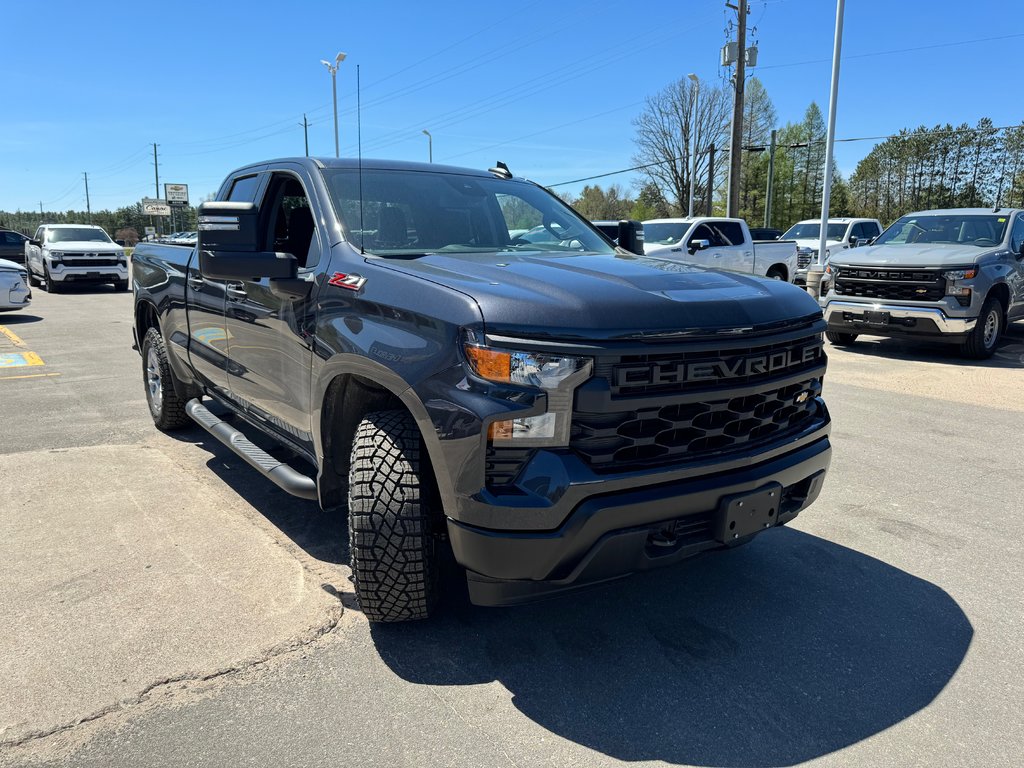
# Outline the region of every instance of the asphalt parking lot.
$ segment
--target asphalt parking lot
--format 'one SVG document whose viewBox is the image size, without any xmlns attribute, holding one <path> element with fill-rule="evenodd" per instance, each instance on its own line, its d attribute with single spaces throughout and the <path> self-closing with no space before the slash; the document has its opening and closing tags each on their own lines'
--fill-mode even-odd
<svg viewBox="0 0 1024 768">
<path fill-rule="evenodd" d="M 563 599 L 518 609 L 488 610 L 468 607 L 454 584 L 450 608 L 429 623 L 369 628 L 351 597 L 343 519 L 279 492 L 197 428 L 170 437 L 154 430 L 145 405 L 139 356 L 131 347 L 131 296 L 105 287 L 52 296 L 38 290 L 29 311 L 0 315 L 0 522 L 0 765 L 140 766 L 221 765 L 558 765 L 675 764 L 705 766 L 1019 766 L 1024 753 L 1021 535 L 1024 414 L 1024 322 L 1013 327 L 993 360 L 968 364 L 946 349 L 871 338 L 843 351 L 832 347 L 824 392 L 834 420 L 832 470 L 820 501 L 787 528 L 768 532 L 750 545 Z"/>
</svg>

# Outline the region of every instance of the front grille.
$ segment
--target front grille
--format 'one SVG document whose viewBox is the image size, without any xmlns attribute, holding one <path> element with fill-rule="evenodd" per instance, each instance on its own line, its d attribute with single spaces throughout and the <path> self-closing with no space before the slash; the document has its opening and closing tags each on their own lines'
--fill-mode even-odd
<svg viewBox="0 0 1024 768">
<path fill-rule="evenodd" d="M 834 291 L 837 295 L 894 301 L 940 301 L 945 295 L 945 282 L 939 270 L 881 269 L 858 267 L 843 267 L 837 269 Z"/>
<path fill-rule="evenodd" d="M 756 445 L 772 442 L 798 432 L 812 420 L 818 408 L 816 399 L 821 393 L 821 378 L 812 378 L 766 391 L 725 399 L 710 399 L 702 402 L 666 404 L 662 406 L 604 413 L 574 412 L 570 447 L 596 470 L 623 469 L 633 465 L 674 460 L 699 458 L 705 455 L 747 450 Z"/>
<path fill-rule="evenodd" d="M 66 266 L 71 267 L 106 267 L 117 266 L 119 261 L 116 257 L 110 258 L 70 258 L 64 257 L 61 262 Z"/>
<path fill-rule="evenodd" d="M 650 353 L 596 359 L 595 376 L 609 381 L 612 398 L 734 388 L 766 380 L 783 374 L 794 375 L 817 368 L 823 364 L 823 344 L 819 333 L 810 333 L 794 339 L 772 342 L 666 354 Z"/>
<path fill-rule="evenodd" d="M 808 253 L 802 253 L 798 252 L 797 259 L 797 265 L 798 269 L 808 269 L 812 259 L 812 254 Z"/>
</svg>

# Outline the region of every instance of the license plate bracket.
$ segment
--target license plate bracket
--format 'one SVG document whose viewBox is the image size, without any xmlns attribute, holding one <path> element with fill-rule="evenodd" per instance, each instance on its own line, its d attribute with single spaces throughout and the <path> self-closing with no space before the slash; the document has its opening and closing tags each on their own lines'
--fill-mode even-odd
<svg viewBox="0 0 1024 768">
<path fill-rule="evenodd" d="M 863 318 L 863 320 L 866 324 L 882 326 L 890 324 L 890 313 L 881 311 L 865 311 Z"/>
<path fill-rule="evenodd" d="M 717 516 L 716 529 L 716 539 L 723 543 L 731 543 L 757 532 L 774 526 L 777 522 L 782 493 L 782 486 L 774 482 L 755 491 L 722 498 Z"/>
</svg>

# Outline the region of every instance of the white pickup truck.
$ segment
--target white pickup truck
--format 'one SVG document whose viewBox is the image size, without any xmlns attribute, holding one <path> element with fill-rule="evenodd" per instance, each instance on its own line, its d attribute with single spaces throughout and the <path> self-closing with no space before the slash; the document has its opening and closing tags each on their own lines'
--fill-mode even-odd
<svg viewBox="0 0 1024 768">
<path fill-rule="evenodd" d="M 125 291 L 129 289 L 129 277 L 125 249 L 113 241 L 101 227 L 82 224 L 49 224 L 38 227 L 33 239 L 25 241 L 25 258 L 29 281 L 34 284 L 42 283 L 48 292 L 55 293 L 70 283 L 113 283 L 116 290 Z"/>
<path fill-rule="evenodd" d="M 709 268 L 757 275 L 792 282 L 797 271 L 797 246 L 793 241 L 753 241 L 747 223 L 741 219 L 713 217 L 655 219 L 643 222 L 645 236 L 644 255 L 677 260 Z"/>
<path fill-rule="evenodd" d="M 826 249 L 822 267 L 828 266 L 832 254 L 850 248 L 869 245 L 881 234 L 883 228 L 877 219 L 855 218 L 829 218 L 826 232 Z M 796 223 L 782 235 L 783 239 L 795 240 L 798 251 L 798 270 L 794 281 L 799 285 L 805 285 L 808 268 L 817 255 L 820 244 L 820 219 L 810 219 Z M 822 295 L 827 292 L 827 288 L 822 288 Z"/>
</svg>

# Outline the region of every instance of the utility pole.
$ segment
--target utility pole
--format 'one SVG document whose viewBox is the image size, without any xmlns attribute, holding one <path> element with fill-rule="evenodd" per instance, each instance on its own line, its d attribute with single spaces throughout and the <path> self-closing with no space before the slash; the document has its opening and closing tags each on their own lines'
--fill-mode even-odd
<svg viewBox="0 0 1024 768">
<path fill-rule="evenodd" d="M 746 26 L 748 10 L 748 0 L 738 0 L 738 7 L 726 2 L 726 5 L 737 10 L 738 21 L 737 30 L 737 53 L 734 77 L 734 101 L 730 147 L 730 167 L 727 200 L 727 215 L 735 218 L 738 214 L 739 192 L 742 155 L 742 142 L 746 53 Z"/>
<path fill-rule="evenodd" d="M 714 176 L 715 174 L 715 145 L 712 141 L 709 146 L 708 153 L 709 160 L 708 167 L 708 187 L 706 199 L 706 211 L 705 215 L 709 217 L 713 215 Z"/>
<path fill-rule="evenodd" d="M 766 206 L 763 226 L 766 228 L 770 227 L 773 197 L 774 161 L 776 146 L 776 140 L 777 132 L 774 128 L 771 133 L 769 156 L 769 163 L 766 196 Z"/>
<path fill-rule="evenodd" d="M 303 121 L 302 125 L 304 129 L 305 147 L 305 156 L 308 157 L 309 155 L 308 140 L 308 123 L 307 118 L 305 112 L 303 116 Z"/>
<path fill-rule="evenodd" d="M 153 142 L 153 149 L 155 180 L 155 198 L 160 199 L 158 164 L 157 144 Z"/>
<path fill-rule="evenodd" d="M 41 200 L 39 203 L 40 209 L 40 213 L 41 217 L 44 216 L 43 208 L 43 204 Z"/>
<path fill-rule="evenodd" d="M 85 187 L 87 207 L 87 217 L 88 223 L 92 224 L 91 217 L 91 208 L 89 192 L 88 181 L 88 177 L 87 172 L 83 172 L 83 175 L 85 183 Z"/>
</svg>

